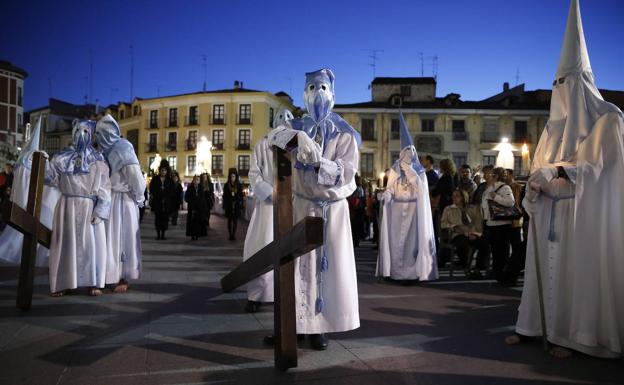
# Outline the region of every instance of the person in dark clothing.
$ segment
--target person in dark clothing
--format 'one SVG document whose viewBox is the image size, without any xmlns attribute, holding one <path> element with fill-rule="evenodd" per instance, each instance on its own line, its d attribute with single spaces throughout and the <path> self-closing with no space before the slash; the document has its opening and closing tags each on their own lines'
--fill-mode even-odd
<svg viewBox="0 0 624 385">
<path fill-rule="evenodd" d="M 150 206 L 155 215 L 155 225 L 157 233 L 157 240 L 165 240 L 165 232 L 168 228 L 169 219 L 173 204 L 174 194 L 175 194 L 174 183 L 169 175 L 170 175 L 170 169 L 167 160 L 162 160 L 159 169 L 159 175 L 152 178 L 149 188 L 150 192 Z"/>
<path fill-rule="evenodd" d="M 365 220 L 364 222 L 365 208 L 364 193 L 361 184 L 361 178 L 357 173 L 355 176 L 356 188 L 352 195 L 347 199 L 349 207 L 353 243 L 355 247 L 359 247 L 360 242 L 364 237 L 364 232 Z"/>
<path fill-rule="evenodd" d="M 242 186 L 239 180 L 238 172 L 235 168 L 231 168 L 228 173 L 228 180 L 223 189 L 223 208 L 228 221 L 227 223 L 230 240 L 235 240 L 238 219 L 241 213 L 243 201 L 243 192 Z"/>
<path fill-rule="evenodd" d="M 430 192 L 432 188 L 434 188 L 438 181 L 439 177 L 433 168 L 434 164 L 434 160 L 432 156 L 428 155 L 421 158 L 421 163 L 426 170 L 426 175 Z"/>
<path fill-rule="evenodd" d="M 144 195 L 145 201 L 146 203 L 139 208 L 139 223 L 142 223 L 142 220 L 144 216 L 146 207 L 149 204 L 146 202 L 149 202 L 148 195 L 148 187 L 146 187 L 146 189 L 144 191 Z"/>
<path fill-rule="evenodd" d="M 203 189 L 203 198 L 205 202 L 206 206 L 205 221 L 208 228 L 210 227 L 210 221 L 211 211 L 214 205 L 215 200 L 214 195 L 214 188 L 213 184 L 211 180 L 210 174 L 206 173 L 200 174 L 200 184 Z"/>
<path fill-rule="evenodd" d="M 207 234 L 206 223 L 205 219 L 207 206 L 204 196 L 204 188 L 200 182 L 200 177 L 194 175 L 192 182 L 188 187 L 184 198 L 187 203 L 188 211 L 186 227 L 186 235 L 191 237 L 193 240 L 197 240 L 199 236 L 204 236 Z"/>
<path fill-rule="evenodd" d="M 444 208 L 452 204 L 452 194 L 456 187 L 456 170 L 453 161 L 449 159 L 443 159 L 440 163 L 440 168 L 442 175 L 431 192 L 431 195 L 435 197 L 439 196 L 439 203 L 438 208 L 440 212 L 443 212 Z"/>
<path fill-rule="evenodd" d="M 482 201 L 483 194 L 487 188 L 488 184 L 484 177 L 483 182 L 479 183 L 474 193 L 472 199 L 472 203 L 474 204 L 481 205 Z M 482 167 L 482 172 L 484 176 L 489 173 L 494 169 L 494 165 L 486 165 Z"/>
<path fill-rule="evenodd" d="M 172 205 L 171 218 L 171 225 L 176 226 L 177 224 L 179 210 L 181 209 L 182 202 L 184 195 L 184 191 L 177 172 L 174 172 L 172 176 L 172 180 L 174 184 L 174 192 Z"/>
<path fill-rule="evenodd" d="M 528 222 L 528 217 L 523 208 L 521 203 L 524 198 L 526 185 L 524 186 L 514 180 L 513 169 L 507 169 L 507 178 L 505 183 L 511 187 L 515 202 L 515 204 L 523 214 L 523 218 L 512 221 L 510 231 L 511 254 L 507 264 L 504 269 L 501 284 L 509 287 L 517 286 L 519 273 L 524 269 L 526 256 L 526 249 L 527 243 L 526 236 L 528 228 L 524 231 L 524 221 Z"/>
</svg>

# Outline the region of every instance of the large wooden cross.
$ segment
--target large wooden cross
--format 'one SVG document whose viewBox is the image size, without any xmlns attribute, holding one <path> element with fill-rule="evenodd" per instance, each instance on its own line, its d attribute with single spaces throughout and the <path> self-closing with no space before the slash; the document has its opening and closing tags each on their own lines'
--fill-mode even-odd
<svg viewBox="0 0 624 385">
<path fill-rule="evenodd" d="M 294 267 L 294 259 L 322 245 L 323 241 L 323 218 L 308 216 L 293 226 L 292 186 L 291 181 L 292 174 L 291 163 L 285 151 L 277 147 L 273 147 L 275 173 L 274 178 L 273 200 L 274 208 L 274 240 L 240 265 L 221 280 L 221 285 L 224 292 L 229 292 L 259 276 L 271 270 L 274 271 L 274 338 L 275 368 L 285 371 L 289 368 L 297 366 L 297 348 L 296 325 Z"/>
<path fill-rule="evenodd" d="M 48 248 L 50 248 L 51 230 L 39 222 L 45 169 L 45 162 L 43 153 L 36 151 L 33 155 L 26 211 L 12 201 L 3 207 L 3 216 L 9 225 L 24 234 L 17 294 L 17 307 L 23 310 L 30 310 L 32 299 L 35 266 L 37 251 L 37 242 Z"/>
</svg>

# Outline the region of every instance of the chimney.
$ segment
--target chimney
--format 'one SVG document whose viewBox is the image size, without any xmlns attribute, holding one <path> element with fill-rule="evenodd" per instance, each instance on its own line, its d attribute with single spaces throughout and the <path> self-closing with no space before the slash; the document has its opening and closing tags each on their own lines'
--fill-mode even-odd
<svg viewBox="0 0 624 385">
<path fill-rule="evenodd" d="M 503 87 L 503 92 L 507 92 L 509 89 L 509 84 L 508 82 L 504 82 Z"/>
<path fill-rule="evenodd" d="M 239 81 L 237 80 L 235 80 L 234 83 L 234 89 L 240 89 L 241 87 L 241 85 Z"/>
</svg>

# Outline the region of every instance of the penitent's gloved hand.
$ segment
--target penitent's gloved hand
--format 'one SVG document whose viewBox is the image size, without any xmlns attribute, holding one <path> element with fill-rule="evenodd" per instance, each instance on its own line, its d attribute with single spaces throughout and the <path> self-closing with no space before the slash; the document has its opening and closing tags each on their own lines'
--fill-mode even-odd
<svg viewBox="0 0 624 385">
<path fill-rule="evenodd" d="M 100 224 L 102 221 L 102 219 L 96 216 L 93 216 L 91 219 L 91 224 L 94 225 Z"/>
<path fill-rule="evenodd" d="M 318 165 L 321 160 L 322 156 L 322 151 L 320 146 L 310 138 L 308 136 L 305 132 L 299 132 L 297 135 L 298 142 L 298 146 L 297 159 L 301 163 L 309 165 Z"/>
</svg>

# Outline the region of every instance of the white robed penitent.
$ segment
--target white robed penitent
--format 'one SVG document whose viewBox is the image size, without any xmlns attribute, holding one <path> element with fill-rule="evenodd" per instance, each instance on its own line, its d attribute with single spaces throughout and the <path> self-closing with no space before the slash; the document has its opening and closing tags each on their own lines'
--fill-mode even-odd
<svg viewBox="0 0 624 385">
<path fill-rule="evenodd" d="M 389 171 L 387 186 L 383 196 L 382 213 L 382 218 L 380 226 L 379 247 L 376 275 L 399 280 L 415 280 L 426 281 L 438 278 L 436 256 L 435 241 L 427 180 L 425 170 L 418 160 L 415 148 L 402 114 L 400 112 L 400 134 L 402 151 L 399 158 Z"/>
<path fill-rule="evenodd" d="M 616 106 L 604 101 L 595 85 L 586 48 L 577 0 L 572 0 L 558 69 L 552 94 L 550 116 L 537 147 L 526 197 L 523 204 L 531 216 L 526 259 L 525 280 L 516 329 L 521 335 L 536 336 L 542 335 L 535 264 L 535 249 L 540 265 L 548 340 L 555 344 L 600 357 L 622 357 L 624 339 L 624 240 L 621 230 L 624 225 L 624 121 L 622 113 Z M 568 178 L 559 177 L 557 167 L 562 167 Z"/>
<path fill-rule="evenodd" d="M 273 204 L 272 200 L 273 188 L 273 153 L 266 136 L 255 145 L 249 172 L 249 178 L 253 193 L 254 208 L 245 238 L 243 253 L 243 260 L 246 260 L 273 241 Z M 273 271 L 270 271 L 251 281 L 247 285 L 248 300 L 259 302 L 274 302 L 274 288 Z M 284 109 L 277 112 L 274 123 L 277 128 L 294 117 L 289 111 Z"/>
<path fill-rule="evenodd" d="M 49 276 L 51 293 L 79 287 L 94 287 L 103 288 L 105 284 L 106 266 L 106 259 L 110 252 L 106 237 L 104 219 L 107 219 L 110 211 L 110 188 L 109 169 L 103 157 L 90 145 L 95 127 L 95 121 L 74 121 L 72 134 L 73 144 L 55 155 L 46 168 L 46 183 L 59 189 L 62 195 L 55 209 L 49 261 Z"/>
<path fill-rule="evenodd" d="M 304 94 L 304 101 L 308 114 L 300 119 L 295 119 L 272 131 L 269 136 L 269 143 L 285 149 L 294 137 L 298 138 L 297 162 L 293 170 L 293 204 L 294 224 L 309 215 L 325 218 L 324 232 L 325 238 L 323 246 L 295 260 L 295 274 L 296 329 L 299 334 L 311 334 L 348 331 L 360 326 L 358 303 L 357 280 L 348 205 L 346 199 L 356 190 L 355 175 L 358 169 L 360 139 L 358 133 L 345 121 L 331 110 L 334 104 L 334 75 L 329 69 L 306 74 L 306 86 Z"/>
<path fill-rule="evenodd" d="M 28 142 L 22 150 L 14 167 L 14 177 L 11 192 L 10 200 L 25 210 L 27 206 L 30 182 L 32 159 L 34 152 L 39 151 L 41 121 L 41 117 L 31 133 Z M 23 234 L 8 225 L 0 235 L 0 260 L 12 264 L 20 264 L 22 251 L 23 239 Z M 52 228 L 52 221 L 55 207 L 58 201 L 60 194 L 57 188 L 44 185 L 42 199 L 41 203 L 40 222 L 51 230 Z M 47 267 L 49 250 L 38 243 L 37 248 L 36 266 L 41 267 Z"/>
<path fill-rule="evenodd" d="M 106 276 L 106 284 L 117 284 L 120 280 L 139 279 L 141 269 L 142 257 L 139 221 L 139 209 L 144 203 L 144 193 L 146 186 L 132 143 L 121 137 L 119 126 L 112 116 L 106 115 L 96 123 L 95 139 L 102 150 L 110 170 L 111 194 L 111 208 L 109 218 L 105 221 L 107 240 L 110 247 L 110 253 L 107 257 Z"/>
</svg>

